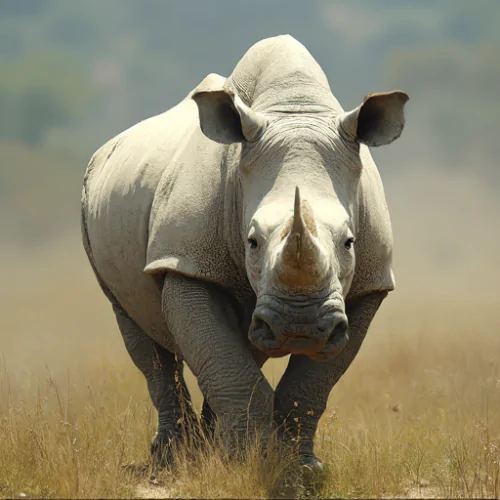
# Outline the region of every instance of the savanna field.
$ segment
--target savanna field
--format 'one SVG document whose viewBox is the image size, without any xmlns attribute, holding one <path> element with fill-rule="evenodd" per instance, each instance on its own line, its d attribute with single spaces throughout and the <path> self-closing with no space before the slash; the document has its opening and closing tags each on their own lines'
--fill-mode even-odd
<svg viewBox="0 0 500 500">
<path fill-rule="evenodd" d="M 318 455 L 329 465 L 325 482 L 315 493 L 327 497 L 500 497 L 500 303 L 497 292 L 499 241 L 492 231 L 499 205 L 487 188 L 469 178 L 440 176 L 430 171 L 385 183 L 396 235 L 397 290 L 385 301 L 356 360 L 332 392 L 316 438 Z M 0 497 L 195 497 L 199 498 L 301 496 L 305 492 L 289 473 L 294 457 L 277 449 L 263 462 L 250 451 L 247 463 L 227 462 L 218 447 L 208 446 L 190 456 L 184 449 L 178 450 L 176 472 L 166 471 L 152 478 L 149 466 L 149 446 L 155 431 L 156 415 L 148 396 L 145 381 L 127 355 L 109 305 L 95 282 L 78 237 L 78 203 L 80 192 L 80 172 L 75 170 L 50 200 L 43 197 L 44 177 L 28 170 L 34 191 L 10 201 L 10 212 L 3 211 L 4 222 L 9 223 L 8 212 L 32 221 L 34 238 L 18 246 L 2 246 L 0 269 Z M 287 360 L 268 362 L 263 369 L 272 383 L 277 383 Z M 196 409 L 200 409 L 201 397 L 193 377 L 187 376 Z M 71 220 L 67 234 L 58 233 L 59 218 Z M 61 213 L 57 200 L 67 199 L 68 213 Z M 474 228 L 474 238 L 464 236 L 463 227 Z M 412 183 L 412 195 L 399 187 Z M 445 195 L 438 188 L 445 180 L 448 186 Z M 41 245 L 38 234 L 48 235 Z M 426 205 L 419 203 L 425 193 Z M 29 156 L 22 163 L 31 164 Z"/>
<path fill-rule="evenodd" d="M 150 441 L 155 431 L 156 416 L 148 397 L 144 380 L 128 358 L 108 307 L 86 267 L 74 270 L 72 256 L 82 257 L 74 244 L 43 268 L 21 269 L 23 280 L 9 290 L 2 289 L 2 369 L 0 389 L 0 496 L 13 497 L 22 494 L 32 497 L 128 497 L 136 496 L 203 497 L 266 497 L 272 492 L 290 457 L 279 461 L 270 457 L 264 467 L 252 456 L 246 465 L 226 464 L 218 451 L 211 448 L 193 459 L 180 454 L 176 473 L 160 474 L 152 484 L 147 467 Z M 331 467 L 319 495 L 350 497 L 408 496 L 413 497 L 499 497 L 500 491 L 500 347 L 498 303 L 486 298 L 457 307 L 457 299 L 399 303 L 395 297 L 386 302 L 353 366 L 333 391 L 317 437 L 319 454 Z M 270 380 L 277 381 L 285 363 L 280 361 L 264 366 Z M 197 409 L 202 401 L 193 378 L 189 379 Z"/>
</svg>

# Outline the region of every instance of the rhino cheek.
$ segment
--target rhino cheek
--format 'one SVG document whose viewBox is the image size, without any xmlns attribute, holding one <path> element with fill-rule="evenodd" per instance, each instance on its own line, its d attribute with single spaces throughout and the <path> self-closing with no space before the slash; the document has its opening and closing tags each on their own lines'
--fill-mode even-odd
<svg viewBox="0 0 500 500">
<path fill-rule="evenodd" d="M 256 295 L 258 293 L 260 277 L 260 270 L 253 267 L 247 260 L 246 267 L 246 271 L 248 279 L 253 290 Z"/>
</svg>

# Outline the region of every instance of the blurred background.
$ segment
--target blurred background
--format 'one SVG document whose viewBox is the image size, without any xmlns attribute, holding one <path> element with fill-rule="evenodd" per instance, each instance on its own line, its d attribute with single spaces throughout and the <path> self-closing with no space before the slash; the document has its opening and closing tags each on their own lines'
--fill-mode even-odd
<svg viewBox="0 0 500 500">
<path fill-rule="evenodd" d="M 392 145 L 372 151 L 383 178 L 394 227 L 397 288 L 384 305 L 366 345 L 379 345 L 389 324 L 394 335 L 425 330 L 431 324 L 447 324 L 452 336 L 463 330 L 466 344 L 480 338 L 484 331 L 498 331 L 500 169 L 498 163 L 500 100 L 500 3 L 495 0 L 349 0 L 200 1 L 118 0 L 71 2 L 64 0 L 0 0 L 0 350 L 9 374 L 19 380 L 47 364 L 51 369 L 85 374 L 90 360 L 119 363 L 133 370 L 116 327 L 111 309 L 94 280 L 80 241 L 79 218 L 81 183 L 89 157 L 99 146 L 124 129 L 177 103 L 211 71 L 227 76 L 248 48 L 262 38 L 289 32 L 306 46 L 324 69 L 334 93 L 345 109 L 356 107 L 367 93 L 398 88 L 408 92 L 407 125 L 402 137 Z"/>
</svg>

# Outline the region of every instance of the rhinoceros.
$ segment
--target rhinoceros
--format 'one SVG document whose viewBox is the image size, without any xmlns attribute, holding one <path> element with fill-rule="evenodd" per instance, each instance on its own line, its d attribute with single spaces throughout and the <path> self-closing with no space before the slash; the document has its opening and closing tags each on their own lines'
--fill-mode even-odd
<svg viewBox="0 0 500 500">
<path fill-rule="evenodd" d="M 127 352 L 145 377 L 158 417 L 158 430 L 150 447 L 154 457 L 162 454 L 182 434 L 182 422 L 193 413 L 183 377 L 184 362 L 192 369 L 204 397 L 200 420 L 202 426 L 247 439 L 252 430 L 277 433 L 284 441 L 296 440 L 300 461 L 314 469 L 323 467 L 313 450 L 313 437 L 331 390 L 352 362 L 382 301 L 395 286 L 392 262 L 393 242 L 390 218 L 381 179 L 368 148 L 389 144 L 402 134 L 407 94 L 399 90 L 368 94 L 357 108 L 345 112 L 330 89 L 326 76 L 309 51 L 293 37 L 286 35 L 263 39 L 248 50 L 228 78 L 211 73 L 179 103 L 167 111 L 144 120 L 111 139 L 92 156 L 84 177 L 81 219 L 83 243 L 97 280 L 112 306 Z M 260 370 L 266 359 L 291 355 L 283 376 L 274 391 Z"/>
</svg>

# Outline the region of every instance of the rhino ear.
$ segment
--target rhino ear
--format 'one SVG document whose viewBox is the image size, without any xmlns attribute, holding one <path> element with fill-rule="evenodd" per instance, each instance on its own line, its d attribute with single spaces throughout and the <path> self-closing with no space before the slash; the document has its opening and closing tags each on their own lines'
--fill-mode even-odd
<svg viewBox="0 0 500 500">
<path fill-rule="evenodd" d="M 352 111 L 344 113 L 340 118 L 342 127 L 347 131 L 349 135 L 353 136 L 360 142 L 369 146 L 378 146 L 390 144 L 401 135 L 405 123 L 404 108 L 405 103 L 409 100 L 409 96 L 404 92 L 398 90 L 389 92 L 368 94 L 363 103 Z"/>
<path fill-rule="evenodd" d="M 198 107 L 201 130 L 208 138 L 216 142 L 226 144 L 245 141 L 253 142 L 260 138 L 266 128 L 267 122 L 263 115 L 254 111 L 243 103 L 239 96 L 232 91 L 224 87 L 225 78 L 216 74 L 210 74 L 201 82 L 191 95 Z"/>
</svg>

